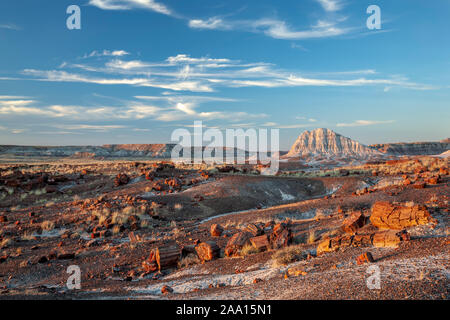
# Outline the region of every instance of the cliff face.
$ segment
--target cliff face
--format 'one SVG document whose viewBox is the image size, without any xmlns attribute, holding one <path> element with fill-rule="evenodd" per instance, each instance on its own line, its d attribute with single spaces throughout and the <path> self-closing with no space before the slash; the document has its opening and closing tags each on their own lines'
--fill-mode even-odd
<svg viewBox="0 0 450 320">
<path fill-rule="evenodd" d="M 301 134 L 294 143 L 286 157 L 311 156 L 343 157 L 368 158 L 366 157 L 381 155 L 378 151 L 370 148 L 351 139 L 338 134 L 331 130 L 323 128 L 310 131 L 306 131 Z"/>
<path fill-rule="evenodd" d="M 381 144 L 371 145 L 370 148 L 381 152 L 386 154 L 395 155 L 435 155 L 443 153 L 450 149 L 450 142 L 446 141 L 447 139 L 440 142 L 426 142 L 404 143 L 399 143 Z"/>
</svg>

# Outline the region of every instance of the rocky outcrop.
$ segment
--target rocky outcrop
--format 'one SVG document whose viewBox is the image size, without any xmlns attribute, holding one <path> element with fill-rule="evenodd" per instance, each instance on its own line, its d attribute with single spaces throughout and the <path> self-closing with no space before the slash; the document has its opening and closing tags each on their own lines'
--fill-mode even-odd
<svg viewBox="0 0 450 320">
<path fill-rule="evenodd" d="M 287 158 L 292 157 L 317 156 L 338 157 L 344 157 L 367 158 L 371 156 L 378 156 L 382 154 L 379 151 L 375 150 L 349 138 L 343 136 L 329 129 L 321 128 L 311 131 L 304 131 L 297 139 L 286 156 Z"/>
</svg>

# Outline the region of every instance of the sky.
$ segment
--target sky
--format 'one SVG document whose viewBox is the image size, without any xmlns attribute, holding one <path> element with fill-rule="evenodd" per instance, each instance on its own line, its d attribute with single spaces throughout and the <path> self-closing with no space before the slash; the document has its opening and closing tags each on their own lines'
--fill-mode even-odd
<svg viewBox="0 0 450 320">
<path fill-rule="evenodd" d="M 450 42 L 448 37 L 450 1 L 394 0 L 299 0 L 295 1 L 175 0 L 1 0 L 0 8 L 0 144 L 39 145 L 93 145 L 131 143 L 168 143 L 175 128 L 192 128 L 194 121 L 203 121 L 205 128 L 280 129 L 280 148 L 286 150 L 304 130 L 326 127 L 365 144 L 418 141 L 436 141 L 450 137 Z M 368 29 L 366 21 L 371 15 L 366 9 L 372 4 L 380 7 L 381 29 Z M 79 5 L 81 29 L 67 29 L 67 19 L 72 15 L 66 11 L 70 5 Z"/>
</svg>

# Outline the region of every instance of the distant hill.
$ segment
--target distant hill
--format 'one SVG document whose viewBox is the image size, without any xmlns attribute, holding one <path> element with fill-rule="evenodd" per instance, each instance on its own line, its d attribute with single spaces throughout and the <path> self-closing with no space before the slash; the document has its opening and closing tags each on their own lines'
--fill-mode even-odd
<svg viewBox="0 0 450 320">
<path fill-rule="evenodd" d="M 394 155 L 437 155 L 445 152 L 450 149 L 450 143 L 449 139 L 445 139 L 440 142 L 424 142 L 402 143 L 394 143 L 380 144 L 370 145 L 370 148 L 377 150 L 385 154 Z"/>
</svg>

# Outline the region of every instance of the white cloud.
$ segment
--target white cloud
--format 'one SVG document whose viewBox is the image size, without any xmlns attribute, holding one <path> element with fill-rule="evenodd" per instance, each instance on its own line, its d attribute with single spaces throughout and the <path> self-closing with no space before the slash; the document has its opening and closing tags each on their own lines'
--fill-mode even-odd
<svg viewBox="0 0 450 320">
<path fill-rule="evenodd" d="M 97 51 L 95 50 L 90 53 L 91 54 L 87 54 L 82 58 L 99 57 L 107 56 L 120 57 L 125 56 L 131 54 L 124 50 L 115 50 L 111 51 L 109 50 Z"/>
<path fill-rule="evenodd" d="M 339 123 L 335 126 L 340 127 L 350 127 L 367 126 L 381 124 L 386 124 L 393 123 L 396 121 L 392 120 L 381 121 L 371 120 L 357 120 L 351 123 Z"/>
<path fill-rule="evenodd" d="M 335 0 L 317 0 L 323 8 L 325 11 L 332 12 L 340 10 L 342 8 L 342 4 L 341 1 Z"/>
<path fill-rule="evenodd" d="M 23 96 L 4 95 L 0 95 L 0 100 L 12 100 L 25 99 L 29 99 L 29 97 Z"/>
<path fill-rule="evenodd" d="M 276 39 L 297 40 L 330 37 L 342 35 L 350 31 L 349 29 L 339 28 L 333 23 L 324 23 L 319 21 L 319 23 L 311 28 L 306 30 L 294 30 L 287 26 L 287 24 L 283 21 L 268 19 L 262 19 L 253 23 L 253 25 L 257 30 L 261 30 L 267 35 Z"/>
<path fill-rule="evenodd" d="M 190 20 L 188 24 L 190 28 L 199 29 L 223 29 L 221 30 L 231 29 L 231 26 L 224 23 L 222 19 L 216 17 L 212 17 L 206 20 L 198 19 L 194 19 Z"/>
<path fill-rule="evenodd" d="M 12 132 L 10 133 L 16 134 L 20 134 L 26 131 L 26 129 L 14 129 L 10 131 Z"/>
<path fill-rule="evenodd" d="M 296 30 L 288 26 L 286 22 L 281 20 L 262 18 L 264 19 L 235 21 L 229 20 L 224 20 L 217 17 L 213 17 L 205 20 L 198 19 L 190 20 L 188 25 L 192 28 L 197 29 L 236 30 L 250 32 L 261 32 L 270 37 L 278 39 L 293 40 L 298 40 L 329 37 L 342 35 L 350 32 L 350 28 L 341 28 L 337 26 L 335 22 L 320 20 L 308 29 L 302 30 Z"/>
<path fill-rule="evenodd" d="M 139 8 L 146 9 L 167 15 L 173 15 L 173 12 L 165 5 L 160 3 L 153 0 L 90 0 L 89 4 L 97 7 L 104 10 L 129 10 L 135 8 Z"/>
<path fill-rule="evenodd" d="M 228 59 L 220 58 L 211 58 L 205 57 L 197 58 L 193 58 L 188 55 L 184 54 L 179 54 L 176 56 L 172 56 L 166 59 L 171 64 L 183 63 L 196 64 L 200 64 L 209 63 L 207 64 L 214 63 L 231 63 L 232 61 Z"/>
<path fill-rule="evenodd" d="M 211 92 L 214 90 L 206 84 L 203 84 L 198 81 L 173 81 L 168 83 L 153 81 L 146 78 L 106 78 L 90 77 L 78 74 L 70 73 L 65 71 L 55 70 L 45 71 L 30 69 L 25 69 L 24 74 L 40 77 L 36 80 L 42 81 L 59 82 L 74 82 L 89 83 L 105 85 L 127 85 L 159 88 L 177 91 Z"/>
<path fill-rule="evenodd" d="M 150 66 L 150 65 L 138 60 L 126 61 L 116 59 L 106 63 L 106 67 L 121 69 L 128 70 L 140 68 L 144 68 Z"/>
<path fill-rule="evenodd" d="M 92 125 L 82 124 L 78 124 L 76 125 L 55 125 L 54 127 L 63 129 L 68 130 L 90 130 L 102 132 L 103 131 L 110 131 L 108 130 L 127 128 L 126 126 L 120 125 Z"/>
</svg>

